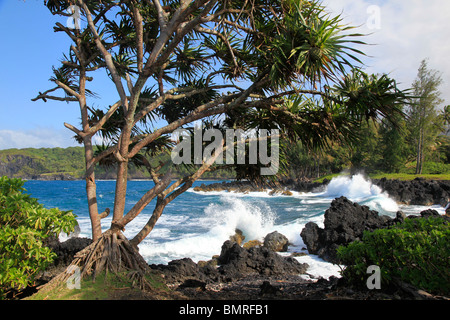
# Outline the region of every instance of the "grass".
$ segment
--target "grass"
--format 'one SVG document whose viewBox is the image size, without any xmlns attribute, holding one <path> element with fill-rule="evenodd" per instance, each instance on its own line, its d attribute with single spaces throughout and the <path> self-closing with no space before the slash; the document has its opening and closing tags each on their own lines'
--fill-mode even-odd
<svg viewBox="0 0 450 320">
<path fill-rule="evenodd" d="M 113 274 L 111 273 L 106 274 L 104 273 L 97 276 L 95 281 L 91 278 L 83 279 L 80 284 L 80 289 L 70 288 L 64 283 L 44 287 L 36 293 L 24 300 L 124 300 L 156 300 L 173 299 L 173 294 L 170 290 L 164 283 L 160 275 L 153 272 L 145 277 L 150 284 L 154 288 L 150 291 L 142 291 L 133 284 L 126 273 Z"/>
</svg>

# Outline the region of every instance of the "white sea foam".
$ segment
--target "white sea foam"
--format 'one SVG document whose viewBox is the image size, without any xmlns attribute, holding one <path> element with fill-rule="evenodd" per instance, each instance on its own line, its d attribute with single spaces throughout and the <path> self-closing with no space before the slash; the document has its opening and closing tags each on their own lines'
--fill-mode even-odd
<svg viewBox="0 0 450 320">
<path fill-rule="evenodd" d="M 376 186 L 361 175 L 350 177 L 335 177 L 323 191 L 315 193 L 302 193 L 294 192 L 292 196 L 270 195 L 269 191 L 263 192 L 253 192 L 246 194 L 223 191 L 197 192 L 190 189 L 187 194 L 189 198 L 180 198 L 182 205 L 173 203 L 170 212 L 163 214 L 150 235 L 139 245 L 141 254 L 150 263 L 166 263 L 172 260 L 188 257 L 194 261 L 207 260 L 220 253 L 223 242 L 227 240 L 239 229 L 244 233 L 245 241 L 261 239 L 270 232 L 277 231 L 285 235 L 291 244 L 288 254 L 304 251 L 305 246 L 301 238 L 300 234 L 307 222 L 314 222 L 323 228 L 324 212 L 335 197 L 345 196 L 355 202 L 367 205 L 372 209 L 393 214 L 400 209 L 408 212 L 411 207 L 399 206 Z M 339 267 L 312 255 L 295 258 L 300 262 L 309 264 L 308 274 L 313 278 L 339 276 Z M 148 220 L 150 212 L 140 216 L 131 224 L 127 226 L 125 236 L 133 237 Z M 90 236 L 90 223 L 88 217 L 80 217 L 81 236 Z M 102 221 L 104 229 L 109 227 L 110 219 Z M 410 211 L 418 211 L 418 206 Z M 284 196 L 286 200 L 279 199 Z"/>
<path fill-rule="evenodd" d="M 390 198 L 388 194 L 382 192 L 381 188 L 375 185 L 369 180 L 368 180 L 361 174 L 350 176 L 340 176 L 332 179 L 326 188 L 323 197 L 330 198 L 334 198 L 344 196 L 351 200 L 369 206 L 372 210 L 382 211 L 382 213 L 393 213 L 398 212 L 399 208 L 396 202 Z"/>
<path fill-rule="evenodd" d="M 219 202 L 209 204 L 204 210 L 204 214 L 200 217 L 196 217 L 184 222 L 184 228 L 202 228 L 204 232 L 186 234 L 180 239 L 165 242 L 157 245 L 144 242 L 140 246 L 140 252 L 144 257 L 154 261 L 156 256 L 159 263 L 165 263 L 171 260 L 180 258 L 189 257 L 196 262 L 200 260 L 209 260 L 212 256 L 220 253 L 223 242 L 229 239 L 238 229 L 242 231 L 247 240 L 261 239 L 273 229 L 275 216 L 269 207 L 263 202 L 256 204 L 251 204 L 238 197 L 230 197 L 222 195 Z"/>
<path fill-rule="evenodd" d="M 412 206 L 404 205 L 400 205 L 398 209 L 402 211 L 407 215 L 418 215 L 423 211 L 430 209 L 435 210 L 441 215 L 445 215 L 446 208 L 443 207 L 439 205 L 425 206 L 414 205 Z"/>
<path fill-rule="evenodd" d="M 322 277 L 322 278 L 329 279 L 329 277 L 334 276 L 340 278 L 341 276 L 340 272 L 341 268 L 337 265 L 327 262 L 315 255 L 304 255 L 306 256 L 296 257 L 296 260 L 302 263 L 308 263 L 309 267 L 306 275 L 301 275 L 304 279 L 311 280 L 316 280 Z"/>
</svg>

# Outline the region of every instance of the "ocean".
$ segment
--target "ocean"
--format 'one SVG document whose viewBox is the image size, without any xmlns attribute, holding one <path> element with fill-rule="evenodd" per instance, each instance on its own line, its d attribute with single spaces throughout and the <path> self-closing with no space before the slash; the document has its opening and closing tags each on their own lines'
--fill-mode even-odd
<svg viewBox="0 0 450 320">
<path fill-rule="evenodd" d="M 380 189 L 361 175 L 356 175 L 352 177 L 344 176 L 335 178 L 323 189 L 308 193 L 293 192 L 293 196 L 277 195 L 269 195 L 269 192 L 255 192 L 246 194 L 226 192 L 197 192 L 192 189 L 202 183 L 209 184 L 218 181 L 196 181 L 193 187 L 169 204 L 150 235 L 139 246 L 140 253 L 149 264 L 166 264 L 173 259 L 190 258 L 195 262 L 202 260 L 209 260 L 214 255 L 220 254 L 222 244 L 239 229 L 243 232 L 246 241 L 257 239 L 261 240 L 270 232 L 277 231 L 285 235 L 292 244 L 284 255 L 290 255 L 294 252 L 307 252 L 300 235 L 303 228 L 310 220 L 323 227 L 324 214 L 334 198 L 344 196 L 362 205 L 366 205 L 384 215 L 394 217 L 398 209 L 408 214 L 417 214 L 430 207 L 399 205 Z M 86 198 L 85 181 L 39 181 L 31 180 L 24 183 L 28 194 L 36 198 L 47 208 L 58 208 L 62 210 L 73 210 L 80 227 L 80 237 L 92 237 Z M 340 267 L 324 261 L 313 255 L 295 257 L 300 263 L 309 263 L 308 275 L 303 277 L 315 279 L 322 277 L 339 276 Z M 115 181 L 97 181 L 97 195 L 100 212 L 109 206 L 112 210 L 115 190 Z M 126 209 L 130 209 L 148 189 L 154 185 L 152 181 L 129 181 L 127 195 Z M 153 201 L 137 218 L 126 227 L 125 236 L 132 238 L 149 219 L 155 206 Z M 107 231 L 111 222 L 111 217 L 102 220 L 102 229 Z M 443 214 L 445 209 L 436 205 L 432 207 Z M 61 236 L 62 242 L 67 238 Z"/>
</svg>

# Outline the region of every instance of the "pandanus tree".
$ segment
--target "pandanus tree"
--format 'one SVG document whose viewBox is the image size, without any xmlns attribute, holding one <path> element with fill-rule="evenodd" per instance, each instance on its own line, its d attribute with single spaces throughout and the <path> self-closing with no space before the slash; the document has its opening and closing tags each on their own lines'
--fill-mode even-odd
<svg viewBox="0 0 450 320">
<path fill-rule="evenodd" d="M 52 14 L 69 18 L 79 14 L 82 20 L 69 26 L 57 22 L 54 30 L 70 38 L 72 43 L 51 80 L 56 86 L 39 94 L 35 99 L 76 102 L 80 110 L 81 126 L 65 123 L 85 148 L 87 202 L 92 226 L 93 244 L 80 253 L 74 263 L 82 268 L 82 275 L 107 270 L 133 269 L 142 273 L 147 269 L 136 247 L 152 230 L 166 206 L 184 192 L 225 153 L 224 138 L 216 141 L 220 147 L 191 166 L 189 174 L 172 182 L 170 169 L 176 165 L 171 161 L 155 164 L 152 160 L 157 153 L 171 152 L 178 141 L 170 135 L 180 128 L 191 130 L 202 121 L 201 130 L 209 128 L 253 130 L 268 129 L 267 140 L 278 133 L 281 142 L 289 140 L 302 141 L 308 148 L 324 148 L 334 142 L 355 138 L 352 129 L 362 121 L 389 116 L 400 111 L 399 106 L 405 98 L 405 93 L 397 89 L 395 81 L 385 76 L 368 76 L 355 67 L 362 64 L 358 59 L 363 53 L 356 48 L 361 42 L 357 33 L 351 33 L 352 28 L 341 24 L 340 16 L 332 17 L 319 2 L 299 0 L 151 0 L 143 1 L 127 0 L 77 1 L 47 0 L 45 4 Z M 110 228 L 102 234 L 101 219 L 111 210 L 98 208 L 94 167 L 103 163 L 114 163 L 117 169 L 116 187 Z M 155 185 L 126 213 L 128 167 L 132 164 L 146 166 Z M 122 233 L 126 225 L 138 216 L 155 198 L 153 214 L 138 234 L 129 240 Z M 223 164 L 235 169 L 237 177 L 256 179 L 265 163 Z M 98 77 L 110 79 L 115 92 L 94 93 L 92 87 Z M 93 140 L 97 136 L 105 138 L 105 144 L 95 148 Z M 115 97 L 110 101 L 101 100 L 101 107 L 93 107 L 99 97 Z M 247 148 L 251 141 L 247 139 L 243 145 Z"/>
</svg>

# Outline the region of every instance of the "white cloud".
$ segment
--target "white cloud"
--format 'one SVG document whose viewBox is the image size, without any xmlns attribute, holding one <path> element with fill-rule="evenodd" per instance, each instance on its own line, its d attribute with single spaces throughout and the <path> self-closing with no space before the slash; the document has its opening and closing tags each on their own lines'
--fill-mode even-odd
<svg viewBox="0 0 450 320">
<path fill-rule="evenodd" d="M 422 59 L 429 58 L 429 67 L 441 71 L 444 82 L 441 91 L 446 104 L 450 104 L 450 59 L 450 25 L 449 21 L 450 13 L 450 1 L 432 0 L 326 0 L 322 3 L 334 14 L 342 13 L 345 24 L 360 25 L 357 32 L 369 34 L 363 41 L 374 45 L 362 46 L 362 50 L 370 57 L 363 59 L 367 66 L 367 71 L 373 73 L 387 73 L 400 82 L 403 88 L 409 87 L 415 78 Z M 367 22 L 372 21 L 367 9 L 374 5 L 380 8 L 380 29 L 370 29 Z"/>
<path fill-rule="evenodd" d="M 0 130 L 0 150 L 14 148 L 32 148 L 55 147 L 60 147 L 64 148 L 70 146 L 75 146 L 77 145 L 73 139 L 70 131 L 66 130 L 59 130 L 47 128 L 36 128 L 29 130 Z"/>
</svg>

